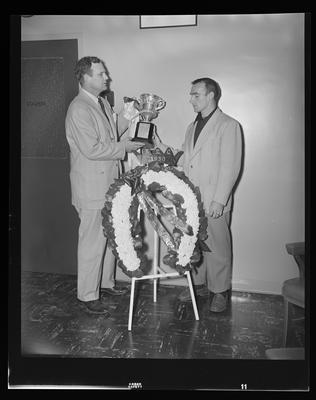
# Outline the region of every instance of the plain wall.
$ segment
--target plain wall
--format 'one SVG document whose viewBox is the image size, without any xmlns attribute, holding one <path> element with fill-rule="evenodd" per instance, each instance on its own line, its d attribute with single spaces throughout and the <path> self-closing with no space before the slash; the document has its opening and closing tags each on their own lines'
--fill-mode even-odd
<svg viewBox="0 0 316 400">
<path fill-rule="evenodd" d="M 117 110 L 121 106 L 123 96 L 136 96 L 148 92 L 157 94 L 167 101 L 166 107 L 155 121 L 159 135 L 163 141 L 175 147 L 181 147 L 187 125 L 194 119 L 195 115 L 189 102 L 189 94 L 192 80 L 206 75 L 220 82 L 222 97 L 219 105 L 222 110 L 239 121 L 244 131 L 245 154 L 243 173 L 236 192 L 232 224 L 234 263 L 233 268 L 233 289 L 257 292 L 280 293 L 283 280 L 299 275 L 293 258 L 286 253 L 285 243 L 303 241 L 305 228 L 304 143 L 304 14 L 268 14 L 264 15 L 198 15 L 197 26 L 148 29 L 139 29 L 139 16 L 34 16 L 30 18 L 22 18 L 22 40 L 66 39 L 77 38 L 79 42 L 79 57 L 94 55 L 105 60 L 111 76 Z M 118 270 L 118 278 L 127 279 L 122 272 Z M 152 256 L 152 246 L 148 252 Z"/>
</svg>

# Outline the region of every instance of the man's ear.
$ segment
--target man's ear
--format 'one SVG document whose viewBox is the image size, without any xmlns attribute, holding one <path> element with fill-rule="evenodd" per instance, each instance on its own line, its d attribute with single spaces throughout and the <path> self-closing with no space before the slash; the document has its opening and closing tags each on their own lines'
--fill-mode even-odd
<svg viewBox="0 0 316 400">
<path fill-rule="evenodd" d="M 84 73 L 86 74 L 83 74 L 83 79 L 85 84 L 86 83 L 90 81 L 92 77 L 93 76 L 88 74 L 88 73 Z"/>
<path fill-rule="evenodd" d="M 212 91 L 208 94 L 210 97 L 210 99 L 214 99 L 214 92 Z"/>
</svg>

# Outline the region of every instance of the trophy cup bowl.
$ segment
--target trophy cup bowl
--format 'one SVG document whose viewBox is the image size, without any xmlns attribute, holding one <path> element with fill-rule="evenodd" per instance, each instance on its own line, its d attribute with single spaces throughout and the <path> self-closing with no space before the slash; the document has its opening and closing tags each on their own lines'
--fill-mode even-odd
<svg viewBox="0 0 316 400">
<path fill-rule="evenodd" d="M 145 142 L 149 147 L 153 147 L 153 143 L 152 139 L 155 127 L 155 126 L 151 121 L 158 116 L 158 112 L 165 107 L 166 103 L 162 98 L 154 94 L 145 93 L 140 96 L 135 102 L 135 107 L 139 111 L 140 120 L 137 124 L 134 138 L 131 140 Z"/>
<path fill-rule="evenodd" d="M 141 119 L 146 122 L 149 122 L 158 116 L 158 111 L 159 111 L 165 107 L 166 103 L 162 98 L 154 94 L 150 94 L 146 93 L 148 94 L 143 94 L 139 96 L 138 103 L 138 109 Z"/>
</svg>

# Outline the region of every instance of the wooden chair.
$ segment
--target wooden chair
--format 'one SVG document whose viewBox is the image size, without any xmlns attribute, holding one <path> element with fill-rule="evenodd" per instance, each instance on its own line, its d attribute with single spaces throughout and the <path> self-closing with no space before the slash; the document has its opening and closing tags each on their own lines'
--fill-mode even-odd
<svg viewBox="0 0 316 400">
<path fill-rule="evenodd" d="M 299 277 L 286 280 L 283 284 L 282 289 L 282 293 L 284 301 L 284 327 L 282 348 L 276 349 L 270 349 L 266 350 L 266 356 L 270 359 L 304 359 L 305 353 L 305 348 L 294 348 L 286 347 L 287 343 L 289 327 L 289 305 L 293 304 L 302 308 L 305 308 L 305 242 L 297 242 L 295 243 L 290 243 L 286 244 L 287 253 L 294 257 L 299 269 Z"/>
</svg>

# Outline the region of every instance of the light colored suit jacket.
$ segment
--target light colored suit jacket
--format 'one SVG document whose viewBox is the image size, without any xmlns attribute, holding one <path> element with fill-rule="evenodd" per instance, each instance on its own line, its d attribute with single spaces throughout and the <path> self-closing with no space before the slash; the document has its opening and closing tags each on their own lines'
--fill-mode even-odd
<svg viewBox="0 0 316 400">
<path fill-rule="evenodd" d="M 118 142 L 116 128 L 112 113 L 111 108 L 107 100 L 103 101 L 108 118 L 103 113 L 99 104 L 95 102 L 84 91 L 80 90 L 79 93 L 70 104 L 67 112 L 65 124 L 66 128 L 66 135 L 70 148 L 70 177 L 72 193 L 72 203 L 76 208 L 97 209 L 101 209 L 104 207 L 105 195 L 111 183 L 118 177 L 121 160 L 125 158 L 125 146 L 124 142 Z"/>
<path fill-rule="evenodd" d="M 224 212 L 231 210 L 232 196 L 232 190 L 240 171 L 241 166 L 242 148 L 242 137 L 240 124 L 234 119 L 224 113 L 218 107 L 201 132 L 193 149 L 193 141 L 196 122 L 191 123 L 188 127 L 182 149 L 185 152 L 179 161 L 178 166 L 182 165 L 185 173 L 195 186 L 199 187 L 206 214 L 209 210 L 210 205 L 213 200 L 224 205 Z"/>
</svg>

